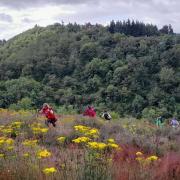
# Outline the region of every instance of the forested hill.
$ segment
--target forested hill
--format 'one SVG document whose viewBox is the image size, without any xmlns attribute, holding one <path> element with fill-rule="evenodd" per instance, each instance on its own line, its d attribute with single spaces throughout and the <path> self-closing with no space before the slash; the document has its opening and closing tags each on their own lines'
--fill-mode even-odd
<svg viewBox="0 0 180 180">
<path fill-rule="evenodd" d="M 131 37 L 132 24 L 123 29 L 124 25 L 112 22 L 109 27 L 87 24 L 83 26 L 75 24 L 63 25 L 65 24 L 55 24 L 44 28 L 37 26 L 17 36 L 6 42 L 0 43 L 0 107 L 23 107 L 25 108 L 38 107 L 44 102 L 49 102 L 58 105 L 74 105 L 75 108 L 81 109 L 82 105 L 93 104 L 96 108 L 102 110 L 105 106 L 108 109 L 114 110 L 123 115 L 129 114 L 138 117 L 150 117 L 158 115 L 162 115 L 166 117 L 174 116 L 180 116 L 180 36 L 172 33 L 172 28 L 167 26 L 159 31 L 154 25 L 135 26 L 142 32 L 146 31 L 146 33 L 139 33 L 139 37 L 135 37 L 138 33 Z"/>
</svg>

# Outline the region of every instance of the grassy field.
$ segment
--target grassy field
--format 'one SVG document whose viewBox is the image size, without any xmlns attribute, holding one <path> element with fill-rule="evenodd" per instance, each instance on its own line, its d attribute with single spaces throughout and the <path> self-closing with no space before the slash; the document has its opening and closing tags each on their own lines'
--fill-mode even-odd
<svg viewBox="0 0 180 180">
<path fill-rule="evenodd" d="M 93 119 L 86 118 L 80 115 L 61 115 L 56 128 L 53 127 L 47 128 L 44 123 L 44 118 L 33 112 L 19 111 L 18 112 L 1 109 L 0 112 L 0 180 L 19 180 L 23 179 L 32 180 L 40 180 L 44 179 L 51 180 L 115 180 L 169 180 L 176 180 L 180 179 L 180 129 L 173 129 L 167 125 L 161 128 L 158 128 L 146 120 L 138 120 L 131 118 L 115 119 L 110 122 L 105 121 L 99 118 Z"/>
</svg>

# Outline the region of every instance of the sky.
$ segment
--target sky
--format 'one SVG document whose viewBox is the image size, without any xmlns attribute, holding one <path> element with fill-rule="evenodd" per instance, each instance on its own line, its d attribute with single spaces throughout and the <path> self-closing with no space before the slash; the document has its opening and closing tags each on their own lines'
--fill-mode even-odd
<svg viewBox="0 0 180 180">
<path fill-rule="evenodd" d="M 180 0 L 0 0 L 0 39 L 5 39 L 7 40 L 18 34 L 35 26 L 36 24 L 40 26 L 45 26 L 53 24 L 57 22 L 62 22 L 62 21 L 66 24 L 70 22 L 72 23 L 76 22 L 82 24 L 89 22 L 93 24 L 97 23 L 100 24 L 107 25 L 112 20 L 124 20 L 131 19 L 142 21 L 145 23 L 151 23 L 156 25 L 160 28 L 166 24 L 171 24 L 173 28 L 175 33 L 180 33 Z"/>
</svg>

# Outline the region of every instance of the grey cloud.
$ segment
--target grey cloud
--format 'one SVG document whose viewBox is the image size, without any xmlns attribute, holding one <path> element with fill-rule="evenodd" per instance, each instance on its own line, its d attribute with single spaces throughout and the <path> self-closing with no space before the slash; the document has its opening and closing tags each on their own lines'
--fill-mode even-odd
<svg viewBox="0 0 180 180">
<path fill-rule="evenodd" d="M 96 2 L 96 0 L 0 0 L 0 5 L 1 5 L 17 9 L 33 7 L 41 6 L 49 4 L 57 5 L 62 4 L 60 5 L 71 4 L 84 4 L 89 3 Z"/>
<path fill-rule="evenodd" d="M 9 15 L 8 14 L 0 13 L 0 21 L 7 22 L 12 22 L 13 20 L 13 18 Z"/>
</svg>

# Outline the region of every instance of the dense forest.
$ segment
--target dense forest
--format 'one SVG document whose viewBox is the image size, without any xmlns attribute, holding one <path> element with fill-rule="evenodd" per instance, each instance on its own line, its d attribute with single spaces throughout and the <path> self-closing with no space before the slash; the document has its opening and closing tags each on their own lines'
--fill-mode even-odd
<svg viewBox="0 0 180 180">
<path fill-rule="evenodd" d="M 123 22 L 118 21 L 116 22 L 112 21 L 109 26 L 85 24 L 85 25 L 57 23 L 46 27 L 41 27 L 37 26 L 7 41 L 0 41 L 0 107 L 5 108 L 39 108 L 44 102 L 48 102 L 58 106 L 64 106 L 68 107 L 70 105 L 81 112 L 83 105 L 92 104 L 99 110 L 106 108 L 117 112 L 121 115 L 131 115 L 137 117 L 152 117 L 158 115 L 162 115 L 165 117 L 175 116 L 180 117 L 180 36 L 173 33 L 173 27 L 165 25 L 162 29 L 158 30 L 157 26 L 127 20 Z"/>
</svg>

